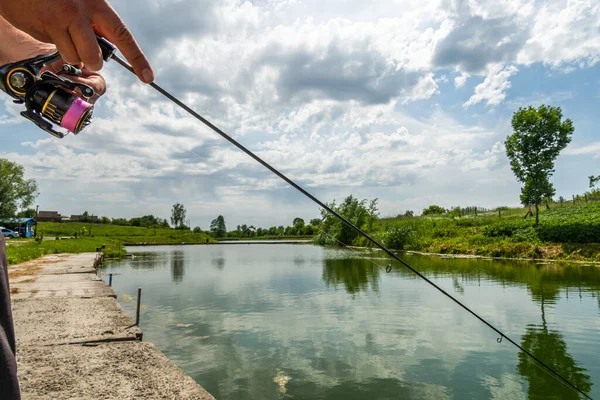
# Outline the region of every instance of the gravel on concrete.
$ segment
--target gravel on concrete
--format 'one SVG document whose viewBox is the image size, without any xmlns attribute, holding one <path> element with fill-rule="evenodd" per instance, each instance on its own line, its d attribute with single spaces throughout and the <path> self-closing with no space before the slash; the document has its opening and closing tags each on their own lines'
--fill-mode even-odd
<svg viewBox="0 0 600 400">
<path fill-rule="evenodd" d="M 15 327 L 17 346 L 30 346 L 74 343 L 84 341 L 112 340 L 122 338 L 136 339 L 142 331 L 134 325 L 130 317 L 124 312 L 118 302 L 113 297 L 98 297 L 89 299 L 73 297 L 54 297 L 25 300 L 13 300 L 13 312 L 15 316 Z"/>
<path fill-rule="evenodd" d="M 188 399 L 215 400 L 212 396 L 174 364 L 152 344 L 141 342 L 141 331 L 123 310 L 116 299 L 116 293 L 98 277 L 93 266 L 96 261 L 97 253 L 87 253 L 74 255 L 52 255 L 9 267 L 13 315 L 17 340 L 17 358 L 19 379 L 23 399 Z"/>
<path fill-rule="evenodd" d="M 24 394 L 24 399 L 188 399 L 213 400 L 215 399 L 178 368 L 151 343 L 139 342 L 125 342 L 121 343 L 105 343 L 94 346 L 71 345 L 43 347 L 32 346 L 21 348 L 18 353 L 19 374 L 21 389 Z"/>
</svg>

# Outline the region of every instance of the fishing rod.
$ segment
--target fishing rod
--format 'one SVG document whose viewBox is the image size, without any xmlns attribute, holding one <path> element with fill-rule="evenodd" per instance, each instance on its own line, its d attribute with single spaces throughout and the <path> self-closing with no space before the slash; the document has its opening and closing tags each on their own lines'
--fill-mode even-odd
<svg viewBox="0 0 600 400">
<path fill-rule="evenodd" d="M 87 100 L 93 95 L 93 91 L 89 86 L 75 83 L 66 77 L 60 77 L 47 71 L 37 78 L 43 66 L 60 59 L 60 54 L 56 53 L 49 56 L 43 56 L 8 65 L 0 68 L 0 89 L 15 98 L 15 103 L 24 104 L 26 109 L 21 115 L 33 122 L 42 129 L 56 137 L 62 138 L 69 132 L 76 134 L 91 123 L 93 107 Z M 524 348 L 489 322 L 410 265 L 372 237 L 275 168 L 160 86 L 154 82 L 149 84 L 154 89 L 242 151 L 341 221 L 433 287 L 499 335 L 497 342 L 501 343 L 504 338 L 531 358 L 557 378 L 587 398 L 592 398 L 573 383 Z M 116 54 L 116 46 L 101 37 L 97 37 L 104 61 L 113 60 L 135 75 L 133 68 L 124 60 Z M 82 73 L 76 68 L 65 64 L 62 73 L 66 75 L 77 76 Z M 67 130 L 67 133 L 54 130 L 52 123 L 57 124 Z M 84 98 L 82 99 L 76 89 L 80 90 Z"/>
</svg>

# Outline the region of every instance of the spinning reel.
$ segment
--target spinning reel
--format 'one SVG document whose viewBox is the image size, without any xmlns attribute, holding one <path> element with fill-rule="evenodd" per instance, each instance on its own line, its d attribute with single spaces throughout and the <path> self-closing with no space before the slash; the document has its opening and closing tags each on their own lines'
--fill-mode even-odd
<svg viewBox="0 0 600 400">
<path fill-rule="evenodd" d="M 49 55 L 44 55 L 13 63 L 0 67 L 0 89 L 15 99 L 13 103 L 24 104 L 25 108 L 21 115 L 34 123 L 40 128 L 58 138 L 62 138 L 70 132 L 76 135 L 91 123 L 94 106 L 88 102 L 94 94 L 93 89 L 87 85 L 71 81 L 68 76 L 81 76 L 81 70 L 66 63 L 58 74 L 49 71 L 41 72 L 44 67 L 57 61 L 62 57 L 58 52 Z M 113 55 L 116 49 L 113 45 L 101 37 L 97 37 L 104 61 L 108 61 Z M 67 132 L 61 132 L 54 129 L 54 124 L 64 128 Z"/>
</svg>

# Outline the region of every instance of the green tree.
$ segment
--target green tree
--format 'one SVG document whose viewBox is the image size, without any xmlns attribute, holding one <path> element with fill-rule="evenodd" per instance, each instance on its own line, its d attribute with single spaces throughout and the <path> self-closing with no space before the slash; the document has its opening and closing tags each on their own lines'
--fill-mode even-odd
<svg viewBox="0 0 600 400">
<path fill-rule="evenodd" d="M 193 230 L 193 233 L 198 234 L 202 232 L 200 227 L 196 226 Z"/>
<path fill-rule="evenodd" d="M 30 208 L 29 208 L 17 213 L 16 217 L 19 218 L 35 218 L 37 213 L 36 214 L 36 209 Z"/>
<path fill-rule="evenodd" d="M 309 223 L 311 225 L 314 227 L 316 227 L 320 225 L 322 221 L 320 218 L 313 218 L 315 219 L 311 219 Z"/>
<path fill-rule="evenodd" d="M 300 218 L 296 218 L 295 220 L 294 218 L 294 223 L 293 230 L 295 235 L 301 235 L 303 230 L 305 226 L 305 224 L 304 220 Z"/>
<path fill-rule="evenodd" d="M 589 176 L 589 186 L 590 188 L 594 188 L 599 181 L 600 183 L 600 175 L 596 176 Z"/>
<path fill-rule="evenodd" d="M 560 153 L 571 142 L 574 129 L 571 119 L 562 120 L 562 111 L 560 107 L 542 105 L 537 109 L 533 107 L 521 108 L 514 114 L 512 120 L 513 134 L 508 137 L 505 143 L 507 156 L 510 161 L 511 167 L 518 181 L 523 184 L 521 196 L 521 202 L 525 205 L 534 205 L 536 212 L 536 227 L 539 223 L 539 206 L 544 199 L 554 196 L 554 189 L 549 179 L 554 171 L 554 162 Z"/>
<path fill-rule="evenodd" d="M 404 214 L 405 217 L 413 217 L 414 215 L 414 211 L 410 210 L 407 210 Z"/>
<path fill-rule="evenodd" d="M 210 229 L 214 237 L 221 238 L 225 237 L 227 233 L 225 221 L 223 216 L 219 215 L 218 217 L 211 222 Z"/>
<path fill-rule="evenodd" d="M 303 227 L 305 223 L 305 221 L 301 218 L 298 217 L 294 218 L 293 222 L 293 226 L 295 226 L 300 223 L 301 223 Z"/>
<path fill-rule="evenodd" d="M 369 204 L 369 206 L 367 210 L 368 214 L 367 215 L 367 221 L 366 225 L 368 230 L 371 231 L 373 230 L 373 225 L 375 221 L 379 218 L 378 206 L 377 205 L 378 200 L 376 197 L 375 199 L 371 200 Z"/>
<path fill-rule="evenodd" d="M 427 208 L 423 210 L 422 215 L 424 216 L 438 214 L 443 214 L 447 212 L 447 210 L 437 205 L 432 205 Z"/>
<path fill-rule="evenodd" d="M 26 209 L 32 205 L 38 194 L 37 183 L 32 179 L 25 179 L 25 175 L 23 166 L 5 159 L 0 158 L 0 217 L 13 217 L 17 214 L 18 210 Z"/>
<path fill-rule="evenodd" d="M 318 244 L 333 245 L 337 246 L 341 243 L 345 245 L 351 245 L 357 237 L 358 233 L 325 210 L 321 210 L 323 222 L 319 226 L 319 230 L 314 239 Z M 350 195 L 340 205 L 336 205 L 335 201 L 327 205 L 331 208 L 359 228 L 364 229 L 368 227 L 368 223 L 371 216 L 366 199 L 361 200 Z"/>
<path fill-rule="evenodd" d="M 174 206 L 173 204 L 171 220 L 172 225 L 176 228 L 183 225 L 186 215 L 186 211 L 185 207 L 181 204 L 177 202 Z"/>
</svg>

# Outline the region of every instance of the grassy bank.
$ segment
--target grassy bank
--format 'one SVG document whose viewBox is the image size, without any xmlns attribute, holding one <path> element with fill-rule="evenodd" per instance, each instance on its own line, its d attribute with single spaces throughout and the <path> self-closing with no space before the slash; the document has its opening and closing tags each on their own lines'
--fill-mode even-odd
<svg viewBox="0 0 600 400">
<path fill-rule="evenodd" d="M 118 257 L 125 254 L 124 246 L 138 244 L 155 244 L 159 245 L 187 243 L 201 243 L 214 242 L 215 240 L 203 233 L 194 233 L 188 230 L 184 231 L 162 228 L 151 228 L 81 223 L 40 223 L 38 227 L 38 236 L 44 238 L 40 242 L 32 239 L 7 240 L 7 256 L 9 264 L 16 264 L 49 254 L 94 252 L 99 248 L 104 247 L 103 251 L 107 257 Z"/>
<path fill-rule="evenodd" d="M 107 257 L 117 257 L 122 256 L 125 252 L 121 243 L 117 240 L 106 238 L 83 238 L 79 239 L 53 240 L 46 240 L 39 243 L 34 240 L 11 240 L 7 241 L 7 257 L 9 265 L 20 263 L 50 254 L 95 252 L 97 248 L 105 246 L 103 251 Z"/>
<path fill-rule="evenodd" d="M 552 204 L 550 210 L 541 209 L 540 224 L 535 228 L 535 218 L 523 218 L 528 209 L 523 208 L 503 210 L 499 216 L 497 211 L 474 215 L 459 217 L 455 215 L 441 215 L 425 217 L 411 217 L 389 218 L 379 220 L 374 227 L 374 235 L 391 247 L 432 253 L 476 255 L 482 256 L 516 258 L 537 258 L 600 261 L 600 202 Z M 360 244 L 366 245 L 366 241 L 359 239 Z"/>
</svg>

